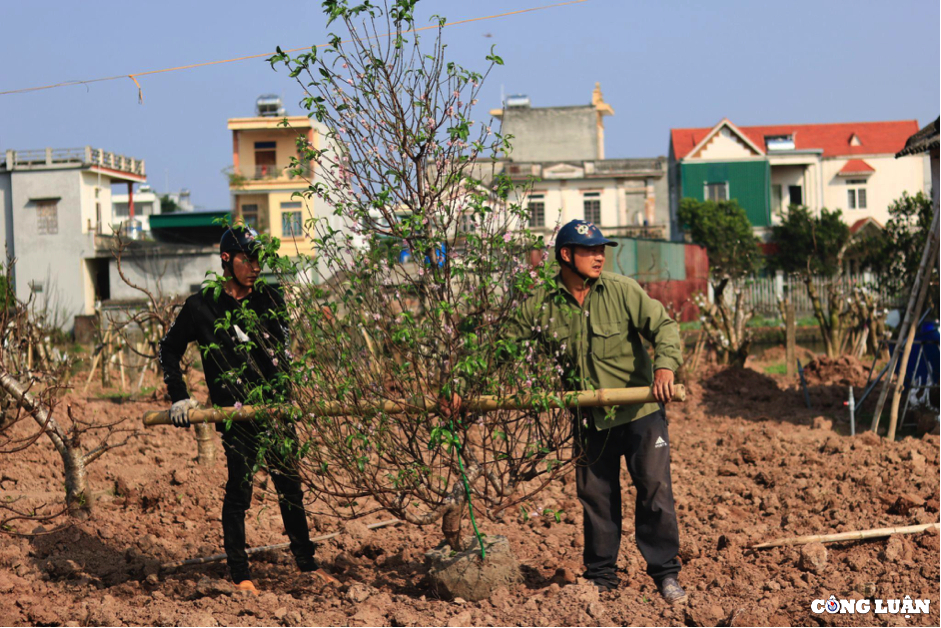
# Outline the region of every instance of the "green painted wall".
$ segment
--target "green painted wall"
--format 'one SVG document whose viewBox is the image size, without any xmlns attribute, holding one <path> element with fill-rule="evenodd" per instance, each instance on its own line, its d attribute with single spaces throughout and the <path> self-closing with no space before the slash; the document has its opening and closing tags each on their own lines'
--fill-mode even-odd
<svg viewBox="0 0 941 628">
<path fill-rule="evenodd" d="M 610 248 L 606 251 L 605 270 L 628 276 L 640 282 L 648 282 L 686 279 L 685 256 L 686 244 L 682 243 L 656 240 L 644 240 L 615 236 L 610 239 L 618 242 L 619 246 Z"/>
<path fill-rule="evenodd" d="M 729 199 L 735 199 L 745 209 L 747 216 L 753 225 L 757 227 L 770 226 L 770 166 L 768 161 L 756 161 L 701 163 L 681 163 L 682 196 L 704 201 L 705 183 L 729 182 Z"/>
</svg>

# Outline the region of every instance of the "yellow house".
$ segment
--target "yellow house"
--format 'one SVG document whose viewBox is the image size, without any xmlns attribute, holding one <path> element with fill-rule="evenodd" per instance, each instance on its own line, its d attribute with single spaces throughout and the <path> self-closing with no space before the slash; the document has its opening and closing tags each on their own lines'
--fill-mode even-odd
<svg viewBox="0 0 941 628">
<path fill-rule="evenodd" d="M 228 119 L 228 129 L 232 130 L 233 160 L 230 184 L 235 219 L 281 240 L 280 254 L 292 257 L 299 254 L 312 255 L 313 243 L 305 224 L 316 215 L 313 203 L 292 195 L 296 192 L 307 190 L 316 170 L 312 163 L 302 177 L 291 174 L 291 159 L 298 156 L 297 138 L 302 137 L 315 149 L 319 149 L 323 140 L 324 130 L 305 116 L 284 116 L 278 100 L 264 97 L 258 99 L 258 116 Z M 276 107 L 264 106 L 274 100 Z"/>
</svg>

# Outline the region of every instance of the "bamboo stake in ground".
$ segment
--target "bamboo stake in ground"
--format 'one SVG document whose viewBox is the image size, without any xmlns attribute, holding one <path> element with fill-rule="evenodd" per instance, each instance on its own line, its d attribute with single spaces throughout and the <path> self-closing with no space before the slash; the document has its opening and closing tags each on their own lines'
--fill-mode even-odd
<svg viewBox="0 0 941 628">
<path fill-rule="evenodd" d="M 939 530 L 941 524 L 936 523 L 907 526 L 873 529 L 861 531 L 838 533 L 823 535 L 813 535 L 781 539 L 764 543 L 753 545 L 751 549 L 764 549 L 783 546 L 801 545 L 818 542 L 825 543 L 871 539 L 887 537 L 896 534 L 913 534 L 932 529 Z"/>
<path fill-rule="evenodd" d="M 656 402 L 651 388 L 635 387 L 572 392 L 548 400 L 548 408 L 605 407 Z M 347 405 L 336 402 L 324 402 L 318 406 L 318 415 L 323 416 L 354 416 L 379 413 L 398 414 L 414 410 L 433 410 L 438 408 L 438 400 L 431 398 L 420 398 L 415 400 L 394 400 L 366 406 Z M 482 412 L 531 408 L 539 398 L 521 394 L 513 396 L 483 396 L 464 400 L 463 407 L 471 411 Z M 217 423 L 229 420 L 238 421 L 254 420 L 256 409 L 250 405 L 241 408 L 193 409 L 187 414 L 191 423 Z M 168 411 L 149 411 L 144 414 L 143 421 L 146 427 L 171 424 Z M 686 389 L 682 384 L 674 386 L 674 401 L 686 401 Z"/>
<path fill-rule="evenodd" d="M 902 390 L 904 386 L 913 343 L 917 328 L 917 323 L 909 326 L 899 365 L 899 370 L 894 389 L 890 409 L 890 419 L 886 439 L 894 441 L 895 439 Z M 930 271 L 923 276 L 918 292 L 918 296 L 913 315 L 920 314 L 924 305 L 930 283 Z M 928 258 L 928 266 L 932 267 L 937 257 L 938 248 L 933 234 L 929 234 L 930 252 Z M 898 342 L 902 342 L 901 336 Z"/>
<path fill-rule="evenodd" d="M 119 347 L 117 354 L 117 359 L 119 366 L 119 370 L 121 378 L 122 386 L 122 392 L 127 392 L 128 387 L 123 357 L 123 347 Z"/>
<path fill-rule="evenodd" d="M 892 352 L 887 369 L 887 376 L 880 392 L 871 425 L 871 431 L 878 433 L 878 429 L 882 413 L 895 369 L 903 349 L 903 339 L 907 335 L 909 325 L 914 324 L 915 306 L 922 281 L 930 281 L 931 270 L 928 261 L 939 224 L 939 209 L 936 204 L 933 209 L 932 221 L 922 254 L 919 267 L 901 325 L 898 329 L 898 340 Z"/>
<path fill-rule="evenodd" d="M 88 388 L 91 380 L 99 363 L 102 359 L 104 352 L 104 348 L 110 337 L 110 330 L 105 333 L 103 339 L 101 348 L 95 355 L 84 386 L 83 394 L 87 393 Z"/>
<path fill-rule="evenodd" d="M 182 566 L 204 564 L 221 561 L 226 559 L 226 554 L 222 553 L 209 556 L 188 559 L 161 564 L 161 569 L 166 569 L 177 568 Z M 246 550 L 247 555 L 251 555 L 267 551 L 285 549 L 289 548 L 290 542 L 250 548 Z M 372 530 L 401 523 L 401 520 L 393 519 L 367 525 L 366 528 Z M 340 536 L 342 532 L 334 532 L 329 534 L 312 538 L 311 541 L 315 543 L 328 540 Z"/>
</svg>

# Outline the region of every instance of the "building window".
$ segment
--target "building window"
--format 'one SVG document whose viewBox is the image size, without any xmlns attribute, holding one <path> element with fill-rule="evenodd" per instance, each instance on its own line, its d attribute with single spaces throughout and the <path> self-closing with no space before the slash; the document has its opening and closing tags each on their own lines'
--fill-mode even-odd
<svg viewBox="0 0 941 628">
<path fill-rule="evenodd" d="M 866 179 L 851 179 L 846 182 L 848 186 L 853 186 L 847 189 L 848 199 L 848 209 L 867 209 L 867 197 L 865 185 Z"/>
<path fill-rule="evenodd" d="M 276 169 L 276 142 L 272 141 L 266 142 L 255 142 L 255 178 L 260 179 L 276 177 L 278 173 Z"/>
<path fill-rule="evenodd" d="M 461 222 L 458 230 L 462 233 L 472 233 L 476 231 L 477 227 L 474 214 L 466 213 L 461 215 Z"/>
<path fill-rule="evenodd" d="M 37 230 L 39 235 L 53 235 L 58 233 L 57 204 L 57 200 L 42 200 L 36 201 L 37 217 Z"/>
<path fill-rule="evenodd" d="M 259 221 L 258 208 L 258 204 L 246 204 L 241 206 L 241 214 L 242 220 L 246 226 L 250 227 L 257 230 Z"/>
<path fill-rule="evenodd" d="M 789 205 L 793 205 L 800 206 L 804 205 L 802 190 L 802 186 L 796 186 L 792 185 L 788 186 L 789 190 Z"/>
<path fill-rule="evenodd" d="M 540 228 L 545 226 L 545 206 L 544 197 L 541 195 L 530 195 L 527 208 L 529 215 L 529 226 L 532 228 Z"/>
<path fill-rule="evenodd" d="M 596 193 L 585 193 L 583 201 L 584 209 L 584 220 L 591 223 L 598 225 L 601 223 L 601 208 L 600 193 L 594 192 Z"/>
<path fill-rule="evenodd" d="M 300 238 L 304 236 L 304 232 L 302 214 L 301 210 L 302 206 L 302 202 L 284 202 L 280 205 L 282 212 L 281 216 L 282 220 L 282 236 L 287 237 Z"/>
<path fill-rule="evenodd" d="M 716 202 L 724 201 L 728 200 L 729 195 L 728 192 L 728 182 L 717 182 L 713 183 L 707 183 L 705 187 L 705 200 Z"/>
<path fill-rule="evenodd" d="M 776 151 L 791 150 L 795 150 L 795 143 L 793 135 L 777 135 L 775 136 L 765 136 L 766 147 L 769 152 Z"/>
</svg>

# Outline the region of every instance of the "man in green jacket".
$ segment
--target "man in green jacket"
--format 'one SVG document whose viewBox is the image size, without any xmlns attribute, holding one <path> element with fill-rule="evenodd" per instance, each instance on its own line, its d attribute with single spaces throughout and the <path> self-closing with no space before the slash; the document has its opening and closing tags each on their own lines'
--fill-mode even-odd
<svg viewBox="0 0 941 628">
<path fill-rule="evenodd" d="M 682 361 L 678 324 L 669 317 L 661 303 L 649 297 L 634 279 L 603 271 L 606 247 L 618 244 L 605 238 L 597 226 L 579 219 L 566 224 L 558 233 L 554 249 L 561 268 L 553 286 L 541 288 L 525 302 L 510 331 L 517 339 L 533 339 L 558 357 L 569 390 L 651 386 L 657 403 L 574 411 L 576 444 L 580 458 L 576 473 L 578 497 L 584 508 L 584 575 L 604 591 L 617 588 L 616 566 L 621 536 L 620 460 L 623 455 L 636 489 L 635 532 L 636 542 L 663 597 L 672 604 L 686 600 L 686 594 L 676 580 L 680 569 L 678 528 L 672 493 L 668 427 L 663 405 L 673 399 L 674 374 Z M 652 343 L 655 353 L 652 362 L 641 339 Z"/>
</svg>

